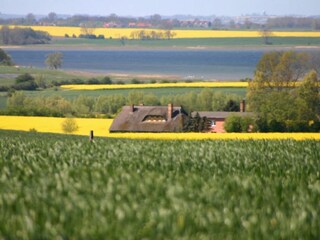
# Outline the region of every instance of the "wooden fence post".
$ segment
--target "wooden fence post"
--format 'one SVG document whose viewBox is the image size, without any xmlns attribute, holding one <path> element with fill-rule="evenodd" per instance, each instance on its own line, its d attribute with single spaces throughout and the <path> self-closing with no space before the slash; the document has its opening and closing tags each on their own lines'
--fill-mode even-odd
<svg viewBox="0 0 320 240">
<path fill-rule="evenodd" d="M 91 142 L 93 142 L 94 136 L 94 131 L 92 130 L 90 131 L 89 140 Z"/>
</svg>

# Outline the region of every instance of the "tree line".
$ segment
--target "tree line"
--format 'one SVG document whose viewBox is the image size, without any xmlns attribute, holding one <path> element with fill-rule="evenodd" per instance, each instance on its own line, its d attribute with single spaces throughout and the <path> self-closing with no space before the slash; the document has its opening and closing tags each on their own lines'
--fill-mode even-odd
<svg viewBox="0 0 320 240">
<path fill-rule="evenodd" d="M 269 18 L 266 24 L 269 28 L 278 29 L 276 28 L 285 29 L 310 29 L 319 30 L 320 28 L 320 19 L 316 18 L 306 17 L 294 17 L 286 16 L 288 17 Z"/>
<path fill-rule="evenodd" d="M 167 19 L 158 14 L 151 15 L 150 17 L 125 17 L 114 14 L 110 14 L 109 16 L 99 16 L 77 15 L 66 17 L 59 17 L 56 13 L 52 12 L 46 16 L 38 19 L 34 14 L 30 13 L 23 17 L 8 19 L 0 19 L 0 25 L 44 25 L 67 26 L 80 26 L 83 24 L 90 24 L 92 28 L 99 27 L 103 27 L 106 22 L 112 23 L 119 27 L 128 27 L 132 23 L 139 23 L 148 24 L 155 28 L 169 29 L 186 27 L 187 28 L 194 28 L 198 27 L 199 21 L 197 18 L 192 21 L 182 21 L 175 18 L 171 19 Z M 313 17 L 300 17 L 286 16 L 284 17 L 268 18 L 267 23 L 257 23 L 250 20 L 250 18 L 246 19 L 243 23 L 236 22 L 231 18 L 229 22 L 223 21 L 218 17 L 214 18 L 212 21 L 208 21 L 207 28 L 220 29 L 261 29 L 265 25 L 271 28 L 305 29 L 309 29 L 320 30 L 320 19 Z"/>
<path fill-rule="evenodd" d="M 30 28 L 14 28 L 12 29 L 6 26 L 3 26 L 0 30 L 0 43 L 4 45 L 17 45 L 38 44 L 46 44 L 50 42 L 51 38 L 51 37 L 47 32 L 41 31 L 36 31 Z"/>
<path fill-rule="evenodd" d="M 162 97 L 149 93 L 147 94 L 140 91 L 130 91 L 127 96 L 121 95 L 102 95 L 97 97 L 83 96 L 82 95 L 73 99 L 67 99 L 60 96 L 42 97 L 34 97 L 29 96 L 23 92 L 19 91 L 11 93 L 7 101 L 7 108 L 1 113 L 4 114 L 12 115 L 51 116 L 68 116 L 70 115 L 82 117 L 94 117 L 97 115 L 113 116 L 120 111 L 123 106 L 133 104 L 137 105 L 142 104 L 152 106 L 157 106 L 166 105 L 173 102 L 177 106 L 182 105 L 187 112 L 198 111 L 239 111 L 239 104 L 241 97 L 234 94 L 228 94 L 211 90 L 212 89 L 205 89 L 198 93 L 192 92 L 184 94 L 163 96 Z"/>
</svg>

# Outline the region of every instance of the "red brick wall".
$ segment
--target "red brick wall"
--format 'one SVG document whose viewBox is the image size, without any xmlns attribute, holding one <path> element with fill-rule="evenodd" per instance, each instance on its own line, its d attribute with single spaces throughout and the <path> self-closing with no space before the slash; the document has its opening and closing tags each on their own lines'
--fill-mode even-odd
<svg viewBox="0 0 320 240">
<path fill-rule="evenodd" d="M 209 120 L 215 121 L 215 124 L 217 124 L 210 129 L 210 132 L 223 133 L 225 132 L 224 127 L 224 123 L 225 119 L 223 118 L 216 118 L 212 119 Z"/>
</svg>

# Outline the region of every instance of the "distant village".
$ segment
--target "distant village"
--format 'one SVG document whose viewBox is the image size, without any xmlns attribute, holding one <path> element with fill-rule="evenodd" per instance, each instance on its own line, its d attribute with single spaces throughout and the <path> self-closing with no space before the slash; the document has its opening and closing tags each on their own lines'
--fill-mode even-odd
<svg viewBox="0 0 320 240">
<path fill-rule="evenodd" d="M 109 28 L 145 28 L 175 29 L 179 28 L 186 29 L 190 28 L 193 29 L 255 29 L 267 26 L 276 29 L 290 29 L 294 28 L 301 29 L 309 29 L 320 30 L 320 16 L 299 16 L 295 15 L 289 16 L 285 16 L 269 15 L 265 13 L 259 14 L 252 14 L 237 16 L 196 16 L 186 15 L 164 16 L 157 14 L 144 17 L 129 17 L 112 14 L 108 16 L 99 16 L 77 15 L 72 16 L 66 15 L 60 15 L 52 12 L 45 16 L 41 16 L 30 13 L 24 16 L 18 15 L 9 15 L 0 13 L 0 25 L 8 24 L 13 25 L 31 25 L 54 26 L 83 26 L 84 24 L 88 27 L 98 28 L 102 27 Z"/>
</svg>

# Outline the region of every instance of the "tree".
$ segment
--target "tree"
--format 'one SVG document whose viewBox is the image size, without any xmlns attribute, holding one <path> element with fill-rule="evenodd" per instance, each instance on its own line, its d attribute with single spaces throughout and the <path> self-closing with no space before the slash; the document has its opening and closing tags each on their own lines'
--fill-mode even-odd
<svg viewBox="0 0 320 240">
<path fill-rule="evenodd" d="M 7 27 L 2 27 L 0 31 L 0 42 L 1 42 L 5 45 L 10 45 L 8 44 L 15 45 L 38 44 L 44 44 L 48 43 L 51 39 L 50 35 L 46 32 L 42 31 L 35 31 L 31 28 L 15 28 L 11 29 Z"/>
<path fill-rule="evenodd" d="M 81 23 L 81 28 L 80 30 L 81 34 L 87 36 L 94 35 L 95 29 L 92 24 L 88 23 L 83 23 L 82 25 Z"/>
<path fill-rule="evenodd" d="M 309 64 L 311 65 L 309 65 L 311 69 L 312 70 L 316 71 L 319 76 L 320 72 L 320 53 L 318 51 L 314 51 L 309 53 L 310 58 L 309 59 Z"/>
<path fill-rule="evenodd" d="M 62 62 L 63 54 L 61 52 L 57 52 L 55 53 L 49 54 L 47 57 L 47 58 L 45 62 L 50 69 L 55 69 L 55 70 L 61 67 L 62 66 Z"/>
<path fill-rule="evenodd" d="M 2 44 L 6 45 L 10 44 L 10 33 L 11 31 L 9 27 L 7 26 L 2 26 L 1 30 L 0 31 L 0 42 L 2 42 Z"/>
<path fill-rule="evenodd" d="M 240 111 L 240 107 L 239 103 L 231 99 L 227 102 L 227 103 L 223 109 L 223 111 L 234 112 L 238 112 Z"/>
<path fill-rule="evenodd" d="M 7 100 L 7 106 L 13 108 L 17 107 L 21 107 L 24 106 L 24 102 L 25 102 L 27 97 L 26 96 L 23 92 L 19 91 L 20 92 L 14 92 Z"/>
<path fill-rule="evenodd" d="M 244 117 L 232 115 L 228 117 L 227 117 L 224 124 L 224 129 L 228 132 L 251 132 L 254 125 L 254 119 L 248 116 Z"/>
<path fill-rule="evenodd" d="M 26 19 L 26 23 L 30 25 L 33 25 L 36 21 L 35 15 L 31 13 L 29 13 L 28 15 L 27 13 Z"/>
<path fill-rule="evenodd" d="M 291 51 L 287 52 L 275 52 L 265 53 L 261 58 L 257 65 L 254 78 L 249 84 L 247 95 L 249 106 L 248 106 L 251 110 L 256 112 L 265 116 L 271 114 L 275 116 L 284 115 L 292 115 L 292 113 L 287 113 L 293 109 L 292 104 L 290 107 L 290 101 L 292 101 L 292 88 L 295 87 L 297 81 L 304 76 L 308 68 L 308 55 L 304 53 L 298 53 Z M 285 102 L 289 100 L 289 104 Z"/>
<path fill-rule="evenodd" d="M 222 24 L 222 23 L 221 19 L 217 18 L 215 18 L 213 22 L 213 26 L 216 30 L 217 29 L 221 28 Z"/>
<path fill-rule="evenodd" d="M 112 84 L 113 83 L 110 77 L 108 76 L 107 75 L 106 77 L 102 78 L 101 82 L 100 80 L 101 84 Z"/>
<path fill-rule="evenodd" d="M 294 87 L 295 83 L 302 77 L 304 76 L 308 69 L 308 60 L 309 56 L 305 53 L 299 53 L 292 51 L 288 51 L 284 52 L 274 52 L 266 53 L 262 56 L 257 65 L 254 79 L 251 85 L 256 87 L 263 88 L 267 90 L 287 91 L 289 87 Z"/>
<path fill-rule="evenodd" d="M 161 24 L 161 19 L 162 21 L 161 15 L 157 14 L 152 15 L 150 16 L 150 20 L 153 26 L 160 26 Z"/>
<path fill-rule="evenodd" d="M 185 119 L 183 129 L 184 132 L 204 132 L 208 130 L 210 124 L 209 119 L 208 119 L 205 117 L 201 117 L 198 112 L 193 116 L 191 116 L 191 114 Z"/>
<path fill-rule="evenodd" d="M 172 30 L 167 30 L 164 32 L 164 36 L 169 40 L 175 36 L 176 36 L 176 33 L 171 31 Z"/>
<path fill-rule="evenodd" d="M 12 59 L 11 58 L 4 50 L 0 48 L 0 65 L 11 66 L 13 65 Z"/>
<path fill-rule="evenodd" d="M 273 35 L 271 30 L 266 26 L 263 26 L 260 32 L 260 34 L 263 40 L 264 44 L 268 45 L 272 44 L 271 40 L 270 39 L 272 36 Z"/>
<path fill-rule="evenodd" d="M 75 119 L 69 117 L 67 118 L 63 121 L 61 125 L 63 132 L 68 134 L 71 133 L 72 133 L 78 130 L 79 128 L 79 127 Z"/>
<path fill-rule="evenodd" d="M 297 98 L 296 98 L 298 114 L 298 120 L 304 120 L 308 121 L 313 120 L 317 120 L 317 117 L 320 111 L 320 104 L 319 85 L 320 81 L 318 80 L 317 73 L 314 71 L 310 71 L 306 76 L 297 89 Z"/>
<path fill-rule="evenodd" d="M 250 110 L 257 113 L 261 123 L 268 126 L 269 130 L 278 131 L 284 131 L 286 122 L 291 121 L 306 121 L 315 120 L 319 112 L 319 98 L 317 74 L 314 70 L 306 76 L 302 82 L 300 82 L 301 78 L 307 73 L 308 55 L 303 53 L 287 52 L 274 52 L 265 54 L 258 63 L 253 81 L 249 83 L 247 97 Z M 296 84 L 299 80 L 300 85 Z"/>
<path fill-rule="evenodd" d="M 49 16 L 47 17 L 49 22 L 53 23 L 54 22 L 57 20 L 57 14 L 53 12 L 51 12 L 47 15 Z"/>
</svg>

